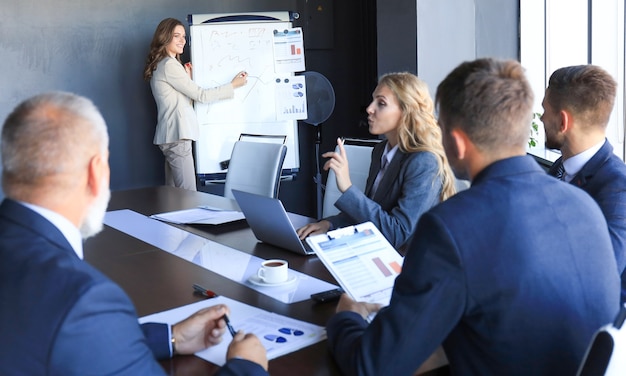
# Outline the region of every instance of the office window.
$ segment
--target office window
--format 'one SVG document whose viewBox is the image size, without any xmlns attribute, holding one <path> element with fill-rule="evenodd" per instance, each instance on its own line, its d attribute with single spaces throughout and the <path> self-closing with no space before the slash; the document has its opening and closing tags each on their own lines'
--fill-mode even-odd
<svg viewBox="0 0 626 376">
<path fill-rule="evenodd" d="M 624 160 L 624 66 L 624 0 L 520 0 L 520 60 L 526 70 L 535 94 L 535 112 L 542 113 L 541 104 L 548 79 L 554 70 L 564 66 L 593 63 L 602 67 L 612 74 L 618 84 L 618 91 L 616 101 L 607 130 L 607 137 L 613 146 L 616 154 Z M 527 148 L 530 153 L 550 161 L 557 160 L 559 153 L 545 149 L 545 136 L 541 122 L 537 120 L 539 127 L 538 133 L 532 136 L 536 139 L 536 146 Z"/>
</svg>

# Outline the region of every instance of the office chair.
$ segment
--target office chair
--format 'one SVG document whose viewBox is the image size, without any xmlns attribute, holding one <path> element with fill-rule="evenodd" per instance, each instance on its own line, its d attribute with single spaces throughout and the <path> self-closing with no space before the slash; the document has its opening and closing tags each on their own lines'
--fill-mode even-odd
<svg viewBox="0 0 626 376">
<path fill-rule="evenodd" d="M 599 329 L 595 334 L 588 348 L 578 372 L 578 376 L 596 376 L 600 375 L 609 376 L 626 375 L 626 329 L 623 324 L 626 319 L 626 302 L 622 306 L 614 322 L 606 325 Z"/>
<path fill-rule="evenodd" d="M 371 155 L 374 145 L 381 141 L 376 139 L 369 140 L 347 139 L 344 142 L 344 148 L 346 152 L 349 165 L 350 178 L 353 185 L 364 192 L 371 162 Z M 336 183 L 336 177 L 333 171 L 329 169 L 328 174 L 323 201 L 323 218 L 337 214 L 340 211 L 333 205 L 341 195 Z M 338 152 L 338 146 L 334 150 Z"/>
<path fill-rule="evenodd" d="M 237 141 L 234 145 L 225 180 L 224 197 L 234 199 L 231 189 L 235 189 L 266 196 L 274 198 L 278 197 L 279 186 L 283 163 L 287 152 L 287 146 L 283 144 L 275 143 L 243 141 Z"/>
</svg>

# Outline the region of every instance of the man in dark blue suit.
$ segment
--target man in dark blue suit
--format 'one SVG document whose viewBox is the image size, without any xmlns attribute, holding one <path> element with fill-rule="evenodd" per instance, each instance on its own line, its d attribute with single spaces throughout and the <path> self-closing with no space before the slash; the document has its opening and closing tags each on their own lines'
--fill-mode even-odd
<svg viewBox="0 0 626 376">
<path fill-rule="evenodd" d="M 348 374 L 371 375 L 391 374 L 410 375 L 441 345 L 446 352 L 452 374 L 475 375 L 571 375 L 575 373 L 594 332 L 614 318 L 618 310 L 619 280 L 608 231 L 599 207 L 584 191 L 549 177 L 525 151 L 534 97 L 519 62 L 481 59 L 461 64 L 447 76 L 438 88 L 436 98 L 446 154 L 457 177 L 472 180 L 471 186 L 423 214 L 404 261 L 402 273 L 396 279 L 390 305 L 380 309 L 370 325 L 364 318 L 379 309 L 376 305 L 354 301 L 344 295 L 327 327 L 329 346 L 340 368 Z"/>
<path fill-rule="evenodd" d="M 228 312 L 228 306 L 218 305 L 201 310 L 172 327 L 166 324 L 150 323 L 139 326 L 132 302 L 120 287 L 82 260 L 82 240 L 100 231 L 109 196 L 108 136 L 105 121 L 90 100 L 72 94 L 58 92 L 39 95 L 20 104 L 8 117 L 3 127 L 0 147 L 2 162 L 2 187 L 7 198 L 0 204 L 0 330 L 5 344 L 0 352 L 0 375 L 157 375 L 165 373 L 156 360 L 178 354 L 192 354 L 220 341 L 225 327 L 222 317 Z M 267 363 L 265 349 L 254 335 L 239 332 L 228 348 L 228 362 L 219 372 L 227 375 L 266 375 Z"/>
<path fill-rule="evenodd" d="M 621 303 L 626 302 L 626 201 L 626 164 L 613 152 L 613 148 L 606 138 L 606 129 L 614 106 L 617 84 L 610 74 L 600 67 L 592 65 L 580 65 L 560 68 L 551 75 L 543 102 L 544 112 L 541 118 L 544 125 L 546 137 L 546 147 L 560 150 L 562 155 L 549 170 L 549 174 L 579 187 L 591 195 L 600 207 L 607 221 L 619 272 L 622 276 Z"/>
</svg>

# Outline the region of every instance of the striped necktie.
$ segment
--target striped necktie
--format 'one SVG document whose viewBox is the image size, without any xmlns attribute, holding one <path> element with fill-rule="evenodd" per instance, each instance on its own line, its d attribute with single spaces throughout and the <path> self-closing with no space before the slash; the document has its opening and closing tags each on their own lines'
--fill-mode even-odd
<svg viewBox="0 0 626 376">
<path fill-rule="evenodd" d="M 565 171 L 563 163 L 560 163 L 560 164 L 557 169 L 555 176 L 556 178 L 560 180 L 564 180 Z"/>
</svg>

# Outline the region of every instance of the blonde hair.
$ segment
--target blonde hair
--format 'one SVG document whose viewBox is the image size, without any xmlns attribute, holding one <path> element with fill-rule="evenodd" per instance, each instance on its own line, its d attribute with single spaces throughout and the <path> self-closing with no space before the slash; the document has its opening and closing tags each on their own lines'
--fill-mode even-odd
<svg viewBox="0 0 626 376">
<path fill-rule="evenodd" d="M 416 76 L 407 72 L 389 73 L 382 76 L 379 80 L 378 85 L 383 85 L 391 90 L 395 96 L 402 111 L 402 115 L 398 129 L 398 148 L 405 153 L 418 152 L 429 152 L 437 156 L 438 168 L 438 173 L 442 181 L 442 189 L 440 195 L 441 202 L 456 193 L 454 175 L 449 165 L 442 143 L 442 135 L 434 114 L 434 104 L 426 84 Z"/>
<path fill-rule="evenodd" d="M 146 60 L 143 77 L 146 82 L 150 80 L 157 65 L 162 59 L 168 56 L 167 49 L 167 45 L 172 41 L 174 30 L 177 26 L 184 26 L 181 21 L 173 18 L 167 18 L 160 22 L 155 31 L 150 46 L 150 50 Z M 176 59 L 182 64 L 179 55 L 176 55 Z"/>
</svg>

